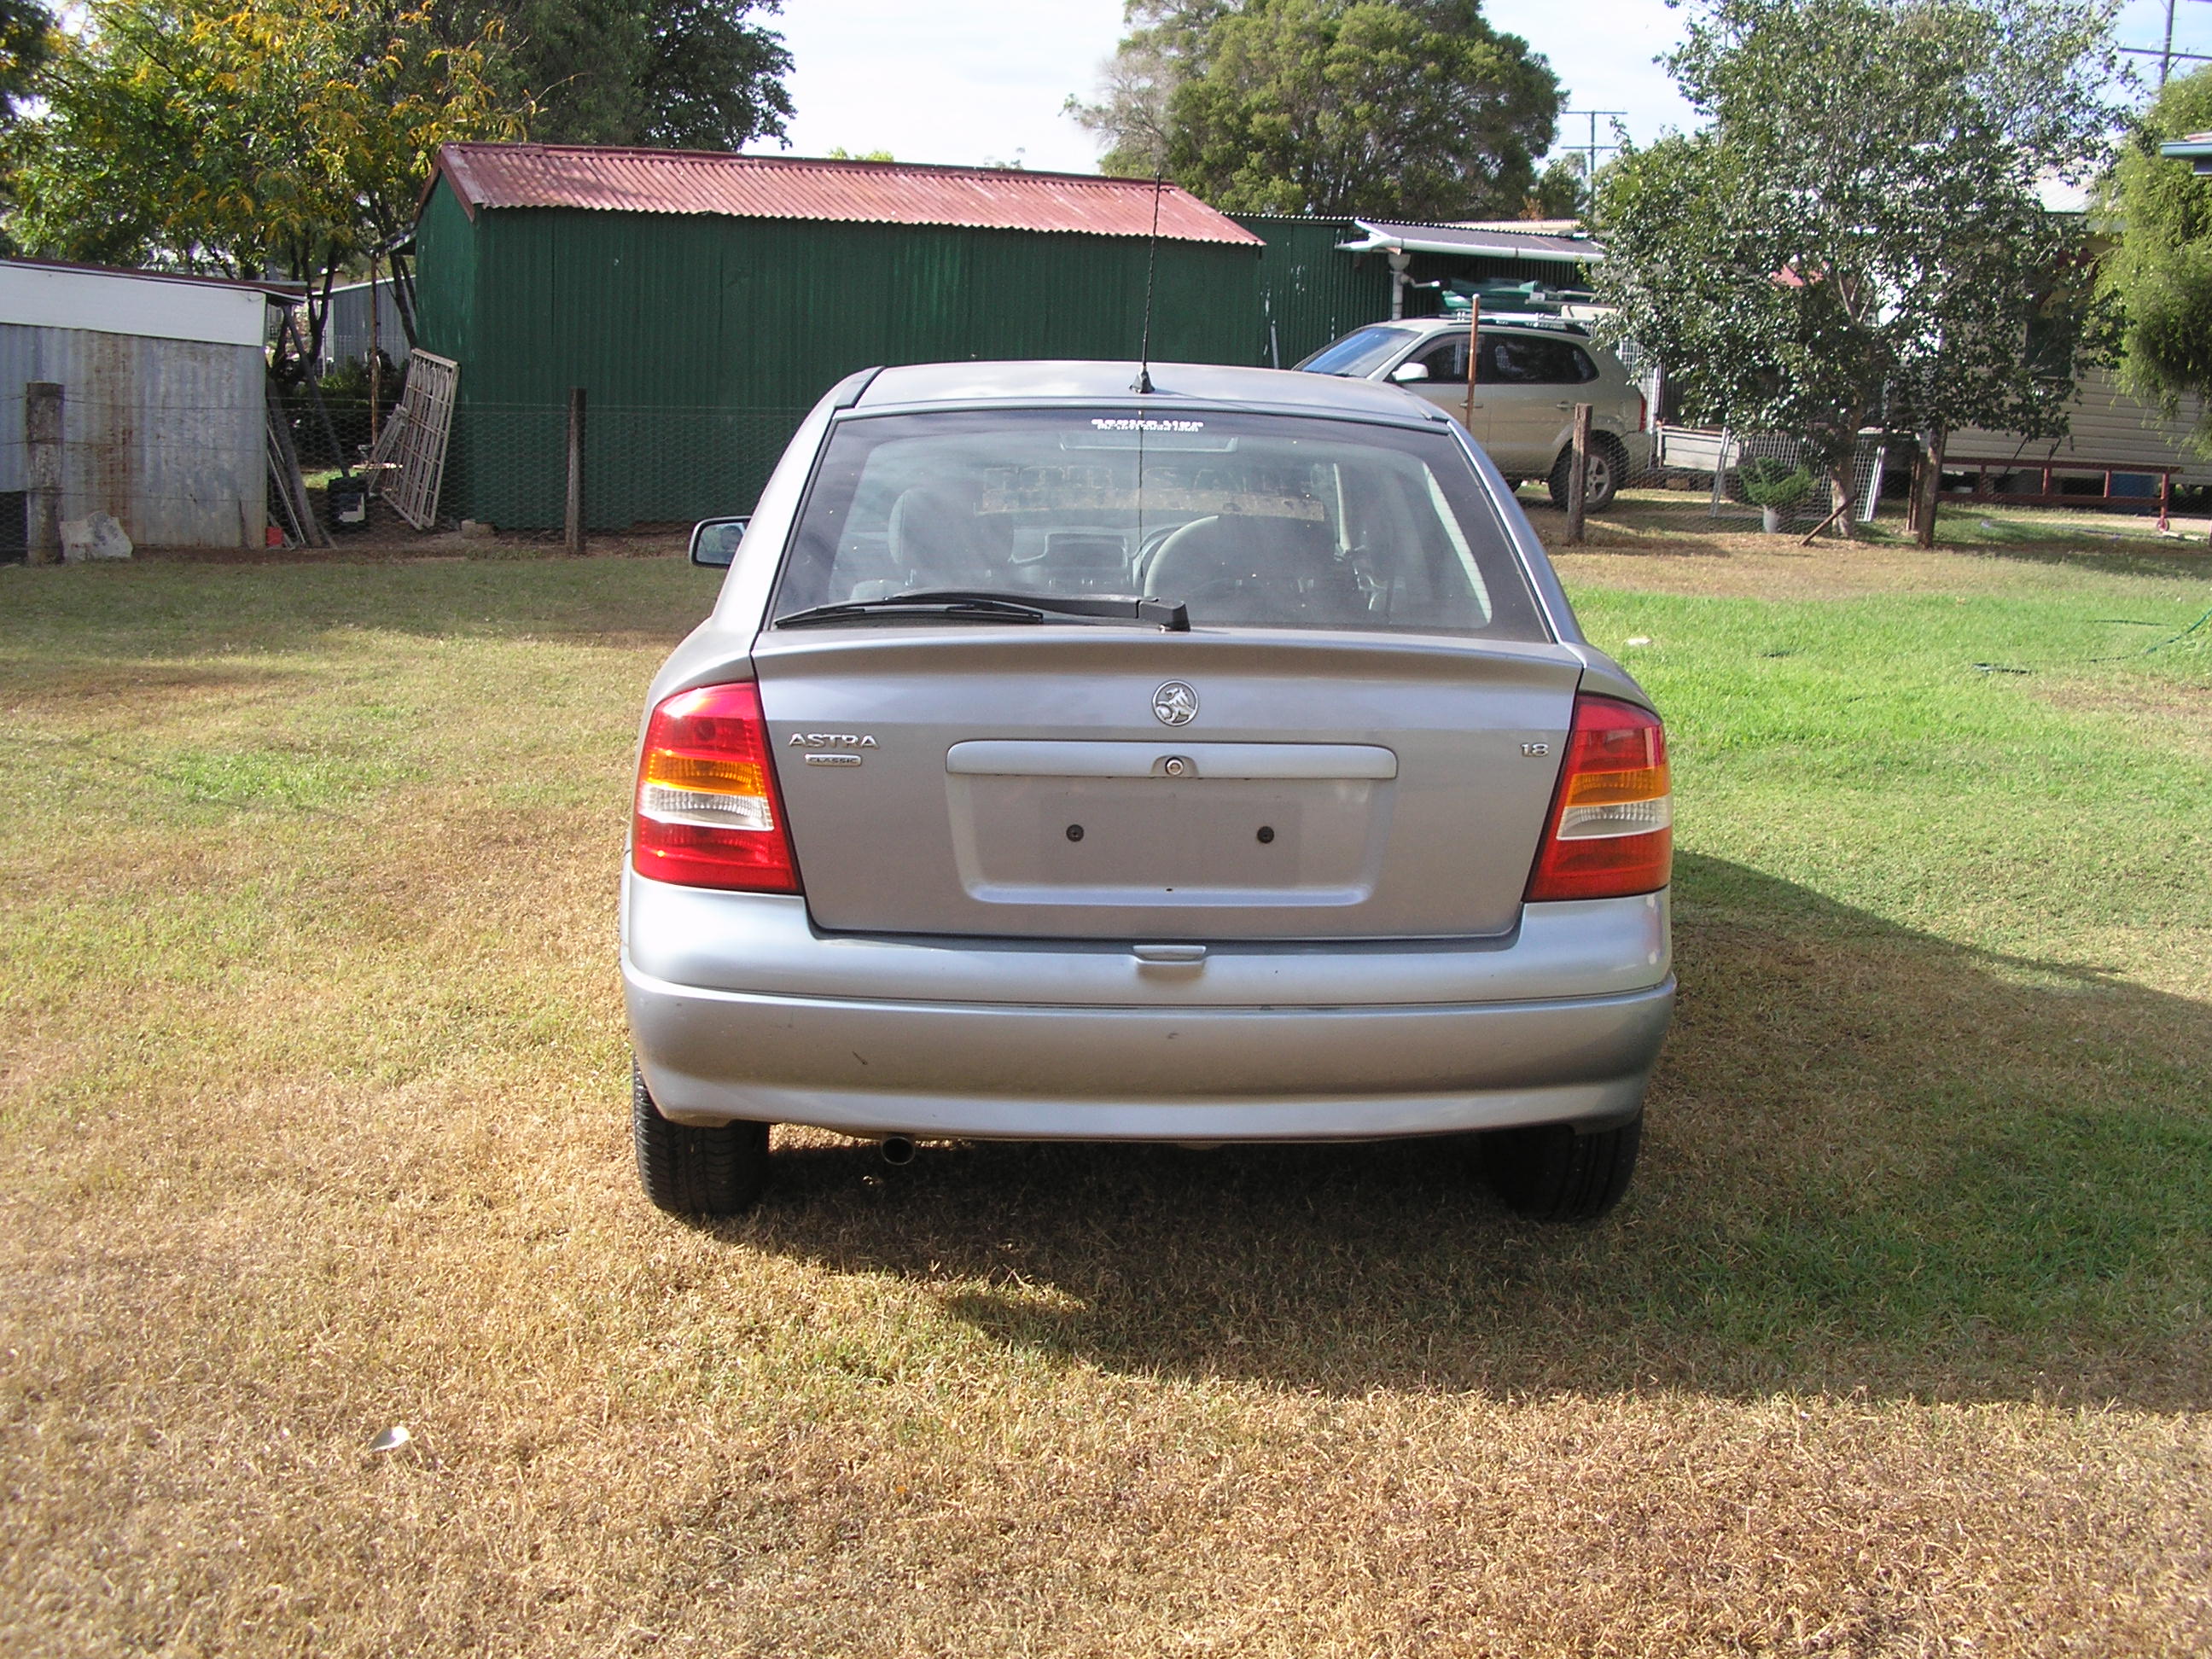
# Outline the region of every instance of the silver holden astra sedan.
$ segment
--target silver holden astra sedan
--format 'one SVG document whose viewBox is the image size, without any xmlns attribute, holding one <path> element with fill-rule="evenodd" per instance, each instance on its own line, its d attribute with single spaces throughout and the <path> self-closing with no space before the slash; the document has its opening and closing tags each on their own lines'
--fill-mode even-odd
<svg viewBox="0 0 2212 1659">
<path fill-rule="evenodd" d="M 1669 781 L 1662 724 L 1635 681 L 1584 641 L 1546 556 L 1497 471 L 1444 413 L 1393 386 L 1218 366 L 1040 362 L 927 365 L 859 373 L 833 389 L 802 424 L 750 518 L 701 526 L 694 558 L 731 564 L 714 610 L 658 673 L 643 725 L 621 921 L 641 1176 L 653 1201 L 678 1214 L 726 1215 L 763 1191 L 773 1122 L 878 1139 L 896 1160 L 923 1137 L 1237 1143 L 1468 1136 L 1500 1200 L 1539 1218 L 1592 1218 L 1620 1199 L 1635 1164 L 1646 1080 L 1671 1017 Z"/>
</svg>

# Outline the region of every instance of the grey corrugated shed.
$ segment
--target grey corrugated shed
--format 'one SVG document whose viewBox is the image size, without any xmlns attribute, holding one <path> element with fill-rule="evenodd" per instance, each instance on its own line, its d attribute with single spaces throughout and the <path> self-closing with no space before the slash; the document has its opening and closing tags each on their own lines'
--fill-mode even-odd
<svg viewBox="0 0 2212 1659">
<path fill-rule="evenodd" d="M 143 546 L 217 547 L 259 546 L 265 526 L 265 368 L 258 349 L 233 345 L 0 323 L 0 493 L 25 489 L 24 387 L 31 381 L 55 382 L 64 386 L 64 519 L 101 512 L 114 515 L 134 542 Z"/>
</svg>

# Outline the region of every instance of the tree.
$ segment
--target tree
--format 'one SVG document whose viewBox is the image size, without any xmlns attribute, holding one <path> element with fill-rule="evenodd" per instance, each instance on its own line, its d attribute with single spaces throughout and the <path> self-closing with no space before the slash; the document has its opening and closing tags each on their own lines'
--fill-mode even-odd
<svg viewBox="0 0 2212 1659">
<path fill-rule="evenodd" d="M 464 0 L 447 27 L 456 41 L 499 24 L 510 92 L 533 109 L 530 136 L 544 142 L 734 149 L 759 137 L 781 137 L 793 109 L 782 81 L 793 62 L 779 35 L 751 21 L 754 13 L 778 13 L 781 0 Z"/>
<path fill-rule="evenodd" d="M 1525 216 L 1534 219 L 1580 218 L 1586 213 L 1590 201 L 1587 158 L 1582 152 L 1571 150 L 1552 161 L 1535 181 L 1525 204 Z"/>
<path fill-rule="evenodd" d="M 46 108 L 20 125 L 14 142 L 12 232 L 29 251 L 61 258 L 241 276 L 289 276 L 309 282 L 310 355 L 319 339 L 333 277 L 408 229 L 436 147 L 451 140 L 520 136 L 524 112 L 502 103 L 486 71 L 496 37 L 444 46 L 427 12 L 319 0 L 92 0 L 82 33 L 65 40 L 35 84 Z"/>
<path fill-rule="evenodd" d="M 1109 172 L 1148 175 L 1158 170 L 1220 208 L 1255 211 L 1350 212 L 1431 219 L 1522 211 L 1535 187 L 1535 161 L 1553 138 L 1561 95 L 1555 76 L 1524 41 L 1491 28 L 1475 0 L 1136 0 L 1128 11 L 1134 27 L 1107 68 L 1097 102 L 1070 105 L 1076 118 L 1109 143 L 1101 165 Z"/>
<path fill-rule="evenodd" d="M 1938 465 L 1943 434 L 1968 423 L 2044 436 L 2063 432 L 2063 407 L 2090 344 L 2083 228 L 2044 210 L 2036 186 L 2045 176 L 2084 177 L 2099 154 L 2113 113 L 2106 90 L 2116 76 L 2110 0 L 1703 0 L 1668 67 L 1708 126 L 1625 152 L 1600 174 L 1595 229 L 1606 246 L 1599 295 L 1620 308 L 1611 329 L 1662 361 L 1688 406 L 1720 425 L 1796 435 L 1831 476 L 1837 507 L 1847 500 L 1857 434 L 1868 423 L 1923 433 Z"/>
<path fill-rule="evenodd" d="M 0 0 L 0 127 L 14 122 L 40 70 L 51 59 L 58 37 L 54 15 L 36 0 Z"/>
<path fill-rule="evenodd" d="M 2101 276 L 2101 290 L 2119 306 L 2122 348 L 2118 376 L 2127 390 L 2175 415 L 2185 395 L 2206 400 L 2192 439 L 2199 451 L 2212 455 L 2212 179 L 2196 175 L 2189 165 L 2159 155 L 2160 143 L 2212 128 L 2212 68 L 2170 81 L 2139 120 L 2099 191 L 2100 205 L 2120 227 L 2119 240 L 2107 257 Z"/>
</svg>

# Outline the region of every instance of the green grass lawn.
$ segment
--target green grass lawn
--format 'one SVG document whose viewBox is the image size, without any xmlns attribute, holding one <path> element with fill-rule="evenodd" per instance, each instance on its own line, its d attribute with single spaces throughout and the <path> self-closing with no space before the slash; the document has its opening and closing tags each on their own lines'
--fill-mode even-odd
<svg viewBox="0 0 2212 1659">
<path fill-rule="evenodd" d="M 612 902 L 641 690 L 715 580 L 671 559 L 0 568 L 0 1612 L 8 1653 L 1837 1654 L 2205 1651 L 2212 1331 L 2212 568 L 2039 556 L 1884 555 L 1886 577 L 1821 587 L 1784 570 L 1596 553 L 1562 562 L 1589 633 L 1649 685 L 1668 716 L 1677 776 L 1680 1019 L 1655 1083 L 1644 1167 L 1624 1209 L 1593 1230 L 1531 1230 L 1492 1208 L 1446 1145 L 1230 1151 L 993 1146 L 934 1148 L 899 1170 L 831 1135 L 786 1134 L 778 1187 L 755 1216 L 697 1231 L 648 1210 L 630 1175 Z M 396 1422 L 416 1437 L 398 1454 L 364 1449 Z"/>
</svg>

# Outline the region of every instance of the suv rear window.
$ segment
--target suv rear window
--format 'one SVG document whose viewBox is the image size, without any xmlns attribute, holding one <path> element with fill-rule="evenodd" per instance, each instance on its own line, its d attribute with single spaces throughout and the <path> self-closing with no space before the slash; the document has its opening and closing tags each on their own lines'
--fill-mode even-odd
<svg viewBox="0 0 2212 1659">
<path fill-rule="evenodd" d="M 1187 605 L 1193 626 L 1261 626 L 1453 634 L 1527 641 L 1548 638 L 1502 523 L 1464 453 L 1446 434 L 1351 422 L 1231 412 L 1072 409 L 848 416 L 834 427 L 788 553 L 773 611 L 777 619 L 821 605 L 944 590 L 1147 597 Z"/>
<path fill-rule="evenodd" d="M 1481 343 L 1480 380 L 1492 385 L 1528 384 L 1572 385 L 1597 379 L 1599 372 L 1588 356 L 1574 344 L 1553 337 L 1485 332 Z"/>
</svg>

